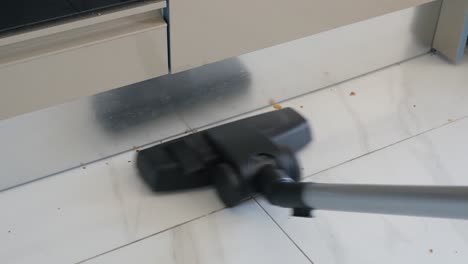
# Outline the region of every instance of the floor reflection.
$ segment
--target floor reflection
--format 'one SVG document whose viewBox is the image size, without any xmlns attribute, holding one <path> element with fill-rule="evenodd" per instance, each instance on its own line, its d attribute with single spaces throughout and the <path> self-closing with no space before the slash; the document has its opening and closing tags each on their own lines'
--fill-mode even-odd
<svg viewBox="0 0 468 264">
<path fill-rule="evenodd" d="M 111 133 L 120 133 L 128 129 L 148 123 L 168 114 L 178 113 L 191 110 L 199 105 L 204 105 L 213 101 L 225 100 L 230 102 L 241 99 L 249 91 L 251 81 L 250 74 L 238 58 L 233 58 L 195 69 L 171 75 L 168 75 L 131 85 L 93 96 L 92 101 L 93 108 L 100 125 L 107 131 Z"/>
</svg>

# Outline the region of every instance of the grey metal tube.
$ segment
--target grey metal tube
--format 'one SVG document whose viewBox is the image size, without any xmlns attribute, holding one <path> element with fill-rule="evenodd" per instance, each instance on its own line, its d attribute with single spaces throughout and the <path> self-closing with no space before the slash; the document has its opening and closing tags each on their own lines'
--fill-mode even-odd
<svg viewBox="0 0 468 264">
<path fill-rule="evenodd" d="M 374 213 L 421 216 L 451 218 L 468 219 L 468 186 L 409 186 L 387 185 L 364 185 L 342 184 L 301 183 L 303 188 L 302 195 L 303 203 L 314 209 Z"/>
</svg>

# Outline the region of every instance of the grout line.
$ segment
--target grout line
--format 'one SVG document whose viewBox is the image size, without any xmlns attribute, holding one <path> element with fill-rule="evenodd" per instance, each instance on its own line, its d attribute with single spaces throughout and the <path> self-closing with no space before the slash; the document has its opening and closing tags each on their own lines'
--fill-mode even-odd
<svg viewBox="0 0 468 264">
<path fill-rule="evenodd" d="M 274 223 L 283 233 L 293 244 L 304 256 L 311 264 L 315 263 L 307 256 L 307 255 L 298 245 L 289 235 L 278 223 L 269 213 L 257 200 L 258 199 L 254 198 L 253 199 L 257 204 L 270 218 Z"/>
<path fill-rule="evenodd" d="M 431 54 L 431 50 L 429 50 L 423 53 L 391 64 L 381 67 L 359 75 L 354 76 L 350 78 L 328 85 L 325 86 L 318 89 L 306 92 L 283 100 L 277 101 L 274 102 L 279 103 L 283 103 L 294 99 L 327 89 L 336 86 L 340 86 L 340 85 L 350 81 L 364 77 L 378 72 L 383 71 L 396 66 L 400 66 L 405 63 L 412 61 L 419 58 L 427 56 Z"/>
<path fill-rule="evenodd" d="M 177 116 L 182 122 L 186 127 L 187 129 L 186 133 L 190 132 L 188 131 L 192 131 L 194 130 L 188 123 L 185 119 L 182 113 L 181 113 L 177 110 L 175 110 L 175 113 Z"/>
<path fill-rule="evenodd" d="M 121 249 L 123 248 L 139 242 L 150 238 L 157 235 L 173 229 L 177 228 L 181 226 L 195 221 L 200 219 L 211 215 L 222 211 L 226 209 L 228 209 L 228 207 L 224 206 L 223 207 L 215 210 L 206 214 L 196 217 L 170 227 L 166 228 L 162 230 L 148 235 L 128 243 L 121 245 L 110 250 L 108 250 L 98 254 L 75 263 L 76 264 L 81 264 L 93 259 Z M 243 200 L 238 204 L 238 206 L 249 201 L 254 200 L 254 199 L 255 198 L 251 197 Z"/>
<path fill-rule="evenodd" d="M 194 218 L 170 227 L 166 228 L 162 230 L 143 237 L 128 243 L 119 246 L 107 251 L 98 254 L 75 263 L 76 264 L 81 264 L 91 260 L 107 254 L 121 249 L 123 248 L 147 239 L 170 230 L 200 219 L 208 216 L 226 209 L 226 207 L 222 207 L 224 208 L 217 209 L 211 212 Z"/>
<path fill-rule="evenodd" d="M 339 163 L 324 169 L 320 170 L 309 175 L 301 178 L 301 180 L 304 180 L 310 178 L 319 174 L 333 169 L 345 164 L 361 158 L 372 154 L 383 150 L 412 139 L 419 136 L 426 134 L 443 127 L 448 126 L 465 119 L 468 117 L 468 115 L 465 115 L 450 122 L 444 123 L 435 127 L 429 129 L 399 140 L 384 146 L 368 152 L 345 161 Z"/>
</svg>

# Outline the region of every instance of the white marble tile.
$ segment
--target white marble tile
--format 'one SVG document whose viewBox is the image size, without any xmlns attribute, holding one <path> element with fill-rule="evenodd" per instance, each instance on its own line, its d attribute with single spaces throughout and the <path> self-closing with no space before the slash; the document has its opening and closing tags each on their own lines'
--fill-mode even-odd
<svg viewBox="0 0 468 264">
<path fill-rule="evenodd" d="M 223 207 L 213 190 L 209 188 L 169 194 L 155 194 L 148 189 L 137 174 L 134 164 L 135 152 L 130 152 L 81 168 L 12 189 L 0 193 L 0 206 L 2 213 L 0 220 L 0 258 L 2 263 L 74 263 L 171 227 L 210 213 Z"/>
<path fill-rule="evenodd" d="M 468 90 L 465 86 L 468 82 L 468 58 L 456 66 L 449 63 L 437 56 L 427 55 L 361 77 L 329 88 L 280 103 L 281 107 L 291 107 L 299 112 L 308 119 L 314 134 L 314 141 L 297 155 L 304 169 L 303 175 L 307 176 L 329 168 L 352 159 L 468 115 Z"/>
<path fill-rule="evenodd" d="M 306 258 L 255 202 L 251 200 L 246 202 L 235 208 L 223 210 L 186 224 L 177 227 L 122 248 L 84 262 L 88 264 L 121 263 L 138 263 L 142 264 L 157 263 L 211 263 L 215 264 L 228 263 L 253 263 L 257 264 L 310 263 Z"/>
<path fill-rule="evenodd" d="M 381 215 L 320 211 L 315 211 L 315 218 L 307 219 L 290 217 L 289 210 L 271 206 L 261 198 L 256 198 L 275 220 L 309 257 L 315 263 L 465 263 L 468 258 L 468 220 L 458 220 Z M 456 122 L 413 138 L 315 175 L 305 180 L 317 182 L 379 184 L 460 185 L 468 185 L 467 168 L 468 160 L 468 118 Z"/>
<path fill-rule="evenodd" d="M 298 157 L 302 164 L 304 176 L 308 176 L 347 161 L 429 130 L 454 121 L 468 115 L 468 90 L 465 86 L 468 81 L 468 59 L 463 60 L 459 65 L 453 65 L 438 56 L 426 55 L 421 57 L 371 73 L 367 75 L 318 91 L 278 103 L 282 107 L 290 107 L 296 110 L 308 120 L 313 130 L 314 141 L 299 153 Z M 269 106 L 245 114 L 203 127 L 204 129 L 266 112 L 275 110 L 273 106 Z M 205 109 L 224 109 L 220 105 L 214 108 L 210 105 L 205 105 Z M 204 115 L 200 113 L 199 118 L 203 119 Z"/>
</svg>

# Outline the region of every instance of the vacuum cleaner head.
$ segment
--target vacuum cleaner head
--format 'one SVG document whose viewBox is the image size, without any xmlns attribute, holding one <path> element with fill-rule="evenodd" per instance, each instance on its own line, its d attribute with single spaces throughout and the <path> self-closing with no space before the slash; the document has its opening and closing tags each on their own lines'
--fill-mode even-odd
<svg viewBox="0 0 468 264">
<path fill-rule="evenodd" d="M 254 193 L 262 190 L 258 176 L 263 169 L 268 166 L 282 171 L 294 181 L 300 180 L 300 170 L 293 153 L 300 149 L 311 141 L 311 134 L 307 121 L 295 111 L 289 108 L 285 108 L 226 124 L 193 134 L 140 151 L 137 158 L 137 166 L 143 178 L 154 191 L 172 191 L 199 187 L 214 184 L 220 197 L 227 206 L 233 206 Z"/>
<path fill-rule="evenodd" d="M 140 151 L 137 158 L 137 165 L 142 177 L 154 191 L 165 191 L 180 190 L 214 184 L 221 199 L 227 206 L 233 206 L 255 193 L 261 193 L 271 204 L 293 209 L 293 216 L 311 217 L 311 209 L 408 215 L 468 219 L 468 186 L 396 186 L 298 182 L 300 178 L 300 169 L 293 153 L 311 141 L 310 129 L 305 119 L 293 110 L 286 108 L 216 127 Z"/>
</svg>

